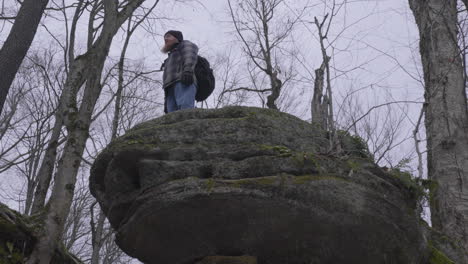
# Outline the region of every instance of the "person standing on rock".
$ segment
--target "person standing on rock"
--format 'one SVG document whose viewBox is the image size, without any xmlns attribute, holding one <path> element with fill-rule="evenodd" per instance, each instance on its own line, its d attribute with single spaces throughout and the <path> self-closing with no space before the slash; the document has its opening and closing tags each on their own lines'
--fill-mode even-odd
<svg viewBox="0 0 468 264">
<path fill-rule="evenodd" d="M 168 54 L 168 58 L 166 59 L 161 67 L 164 70 L 163 75 L 163 87 L 165 94 L 165 113 L 173 112 L 178 110 L 194 108 L 195 106 L 195 97 L 197 89 L 196 80 L 194 71 L 198 56 L 198 46 L 188 40 L 184 40 L 182 32 L 174 30 L 170 30 L 164 34 L 164 40 L 165 44 L 161 51 Z"/>
</svg>

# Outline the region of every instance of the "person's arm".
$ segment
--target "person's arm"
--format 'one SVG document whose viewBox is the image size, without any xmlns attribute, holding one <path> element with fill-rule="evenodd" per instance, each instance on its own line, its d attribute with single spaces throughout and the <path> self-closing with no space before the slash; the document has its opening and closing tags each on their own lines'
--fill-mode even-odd
<svg viewBox="0 0 468 264">
<path fill-rule="evenodd" d="M 193 43 L 189 41 L 184 41 L 184 46 L 182 50 L 182 55 L 184 64 L 183 65 L 183 71 L 193 73 L 197 62 L 198 56 L 198 46 Z"/>
</svg>

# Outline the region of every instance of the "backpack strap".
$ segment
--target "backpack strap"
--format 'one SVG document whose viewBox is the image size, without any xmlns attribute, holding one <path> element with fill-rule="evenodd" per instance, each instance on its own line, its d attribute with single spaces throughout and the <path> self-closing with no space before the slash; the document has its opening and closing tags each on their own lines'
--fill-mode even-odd
<svg viewBox="0 0 468 264">
<path fill-rule="evenodd" d="M 166 58 L 161 65 L 159 71 L 163 71 L 167 60 Z"/>
</svg>

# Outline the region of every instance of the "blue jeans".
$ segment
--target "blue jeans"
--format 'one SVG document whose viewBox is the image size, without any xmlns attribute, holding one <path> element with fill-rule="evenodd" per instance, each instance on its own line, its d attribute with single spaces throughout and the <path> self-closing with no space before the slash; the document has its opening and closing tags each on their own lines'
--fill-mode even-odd
<svg viewBox="0 0 468 264">
<path fill-rule="evenodd" d="M 180 82 L 176 82 L 172 87 L 167 88 L 167 95 L 166 102 L 167 112 L 173 112 L 178 110 L 195 108 L 195 97 L 197 88 L 194 82 L 193 84 L 187 86 Z"/>
</svg>

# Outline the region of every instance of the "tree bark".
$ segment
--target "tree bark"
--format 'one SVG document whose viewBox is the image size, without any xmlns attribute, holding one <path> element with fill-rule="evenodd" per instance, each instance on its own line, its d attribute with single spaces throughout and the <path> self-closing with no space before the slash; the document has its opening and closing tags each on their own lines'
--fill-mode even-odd
<svg viewBox="0 0 468 264">
<path fill-rule="evenodd" d="M 70 208 L 74 189 L 74 181 L 80 162 L 76 163 L 73 157 L 79 155 L 80 159 L 82 153 L 76 147 L 84 138 L 79 138 L 80 142 L 77 141 L 78 133 L 72 129 L 68 135 L 68 139 L 64 148 L 64 153 L 59 163 L 55 179 L 54 187 L 48 204 L 44 222 L 44 229 L 40 235 L 39 240 L 36 244 L 33 252 L 27 262 L 29 264 L 49 264 L 55 249 L 62 234 L 64 225 Z M 71 91 L 76 90 L 83 84 L 85 80 L 83 74 L 85 67 L 84 59 L 88 56 L 84 56 L 74 61 L 71 66 L 69 74 L 65 83 L 63 92 L 61 96 L 65 105 L 59 108 L 57 115 L 68 115 L 68 123 L 73 119 L 69 117 L 76 114 L 73 104 L 74 98 Z M 62 127 L 56 122 L 62 122 L 56 118 L 55 127 Z M 74 178 L 70 181 L 69 177 Z M 67 129 L 72 126 L 68 125 Z"/>
<path fill-rule="evenodd" d="M 104 228 L 105 218 L 104 212 L 100 209 L 99 212 L 97 223 L 97 224 L 94 231 L 93 229 L 92 244 L 92 250 L 93 248 L 91 259 L 91 264 L 99 264 L 100 250 L 102 246 L 103 242 L 103 236 L 102 238 Z"/>
<path fill-rule="evenodd" d="M 31 210 L 31 214 L 38 213 L 44 206 L 47 194 L 50 184 L 56 160 L 57 154 L 57 150 L 61 129 L 63 124 L 63 120 L 61 112 L 61 108 L 59 107 L 55 116 L 55 121 L 54 126 L 52 130 L 52 134 L 50 139 L 42 161 L 41 166 L 36 177 L 37 181 L 37 185 L 35 191 L 34 198 Z M 64 94 L 67 91 L 63 91 Z"/>
<path fill-rule="evenodd" d="M 27 188 L 26 195 L 24 212 L 22 212 L 26 215 L 30 215 L 30 211 L 32 203 L 33 197 L 34 183 L 34 179 L 27 178 Z"/>
<path fill-rule="evenodd" d="M 31 210 L 32 214 L 38 213 L 42 208 L 43 210 L 45 204 L 47 193 L 49 189 L 57 157 L 57 149 L 60 144 L 59 143 L 60 136 L 63 124 L 63 118 L 65 102 L 65 99 L 74 95 L 69 95 L 70 91 L 63 88 L 59 101 L 59 105 L 55 115 L 55 121 L 51 136 L 39 170 L 36 177 L 37 181 L 37 186 L 34 195 L 34 199 Z M 74 16 L 72 21 L 69 39 L 68 56 L 68 60 L 65 58 L 65 65 L 72 65 L 74 58 L 75 35 L 77 24 L 83 4 L 83 0 L 80 0 L 77 5 Z M 68 66 L 66 69 L 69 72 Z M 65 86 L 65 88 L 69 87 L 71 86 Z"/>
<path fill-rule="evenodd" d="M 278 110 L 278 108 L 276 104 L 276 100 L 280 97 L 281 89 L 283 85 L 281 80 L 277 77 L 278 73 L 275 71 L 270 74 L 269 73 L 270 78 L 271 88 L 271 93 L 267 98 L 267 103 L 268 108 Z"/>
<path fill-rule="evenodd" d="M 267 102 L 266 104 L 268 108 L 278 110 L 278 108 L 275 101 L 279 98 L 283 84 L 282 82 L 278 77 L 278 71 L 273 67 L 273 63 L 272 52 L 274 47 L 270 42 L 270 35 L 269 22 L 273 16 L 273 12 L 274 8 L 271 9 L 267 8 L 268 4 L 273 4 L 263 0 L 260 1 L 261 7 L 261 15 L 262 29 L 263 37 L 259 33 L 257 36 L 259 43 L 261 43 L 261 49 L 266 65 L 266 69 L 265 73 L 269 76 L 271 85 L 271 94 L 267 98 Z M 263 47 L 262 38 L 264 42 L 264 46 Z"/>
<path fill-rule="evenodd" d="M 331 84 L 330 67 L 329 63 L 331 58 L 327 53 L 325 41 L 328 37 L 329 28 L 334 15 L 333 12 L 330 20 L 327 13 L 323 19 L 320 23 L 317 18 L 314 18 L 314 22 L 318 30 L 319 40 L 320 45 L 321 49 L 323 62 L 322 63 L 321 70 L 323 67 L 323 70 L 318 72 L 322 75 L 321 78 L 324 79 L 324 75 L 326 75 L 326 88 L 325 95 L 321 103 L 322 117 L 323 119 L 327 119 L 322 121 L 326 125 L 325 130 L 330 132 L 329 140 L 330 146 L 329 151 L 341 152 L 341 149 L 335 127 L 334 113 L 333 106 L 333 96 Z M 326 27 L 324 32 L 324 27 L 328 19 L 328 22 L 328 27 Z M 324 86 L 324 82 L 322 79 L 320 85 Z"/>
<path fill-rule="evenodd" d="M 425 121 L 427 140 L 428 177 L 437 185 L 431 191 L 431 218 L 433 227 L 445 233 L 468 252 L 468 117 L 464 73 L 460 50 L 457 41 L 457 0 L 408 0 L 420 32 L 420 50 L 424 72 L 426 113 Z"/>
<path fill-rule="evenodd" d="M 328 129 L 328 106 L 325 101 L 323 97 L 324 83 L 325 65 L 325 61 L 321 63 L 321 67 L 315 70 L 315 78 L 313 96 L 311 104 L 311 110 L 312 124 L 316 125 L 325 131 Z"/>
<path fill-rule="evenodd" d="M 129 43 L 131 37 L 134 31 L 128 28 L 126 37 L 122 51 L 120 57 L 118 65 L 118 86 L 116 94 L 114 113 L 112 124 L 111 141 L 117 137 L 119 121 L 120 117 L 121 109 L 122 94 L 124 87 L 124 69 L 125 57 Z M 99 264 L 100 251 L 102 247 L 103 243 L 103 232 L 104 228 L 105 218 L 104 212 L 100 208 L 96 227 L 92 226 L 93 230 L 92 243 L 92 250 L 91 264 Z M 129 21 L 129 28 L 130 26 L 130 19 Z"/>
<path fill-rule="evenodd" d="M 6 41 L 0 51 L 0 114 L 1 114 L 9 89 L 22 62 L 30 47 L 35 35 L 44 10 L 49 0 L 24 0 L 20 9 L 16 17 L 15 21 Z"/>
<path fill-rule="evenodd" d="M 78 171 L 89 134 L 89 129 L 94 108 L 102 89 L 100 81 L 103 67 L 113 38 L 122 24 L 144 0 L 132 0 L 118 13 L 118 1 L 110 0 L 104 0 L 104 18 L 102 31 L 88 52 L 74 60 L 71 66 L 64 89 L 74 92 L 64 97 L 64 123 L 68 133 L 62 157 L 59 162 L 52 191 L 44 221 L 44 227 L 29 259 L 26 264 L 49 264 L 54 251 L 58 244 L 62 235 L 65 222 L 71 206 Z M 86 83 L 82 102 L 77 112 L 76 93 L 85 81 Z"/>
</svg>

